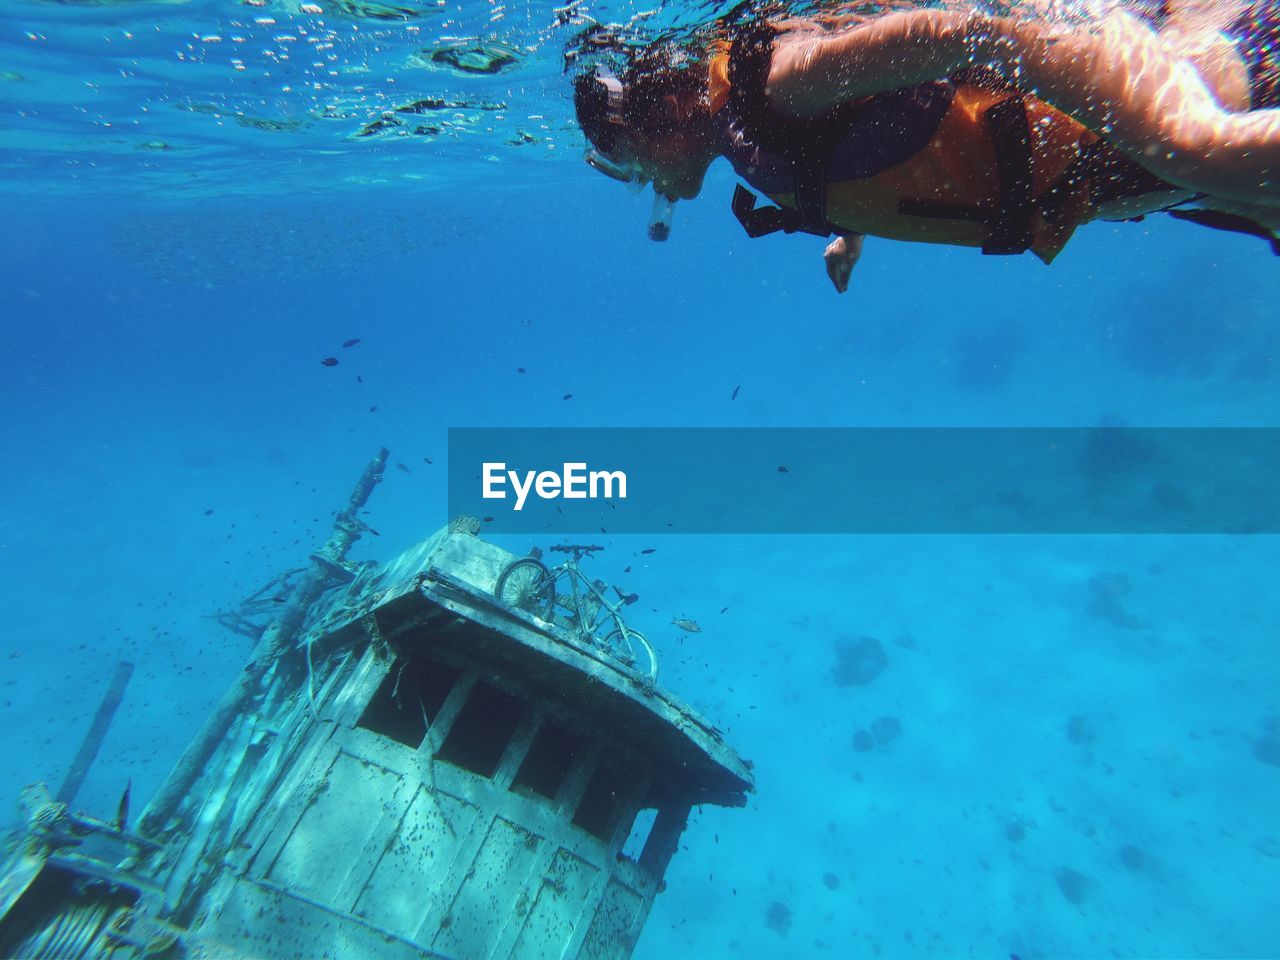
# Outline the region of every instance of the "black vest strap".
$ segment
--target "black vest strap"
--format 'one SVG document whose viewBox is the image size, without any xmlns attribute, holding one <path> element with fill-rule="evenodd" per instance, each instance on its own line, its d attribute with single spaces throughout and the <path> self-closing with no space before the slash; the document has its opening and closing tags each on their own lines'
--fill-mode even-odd
<svg viewBox="0 0 1280 960">
<path fill-rule="evenodd" d="M 796 208 L 754 208 L 756 197 L 740 185 L 735 192 L 732 209 L 750 236 L 757 237 L 780 230 L 790 233 L 799 231 L 824 236 L 842 232 L 829 223 L 826 216 L 827 165 L 862 106 L 856 104 L 842 105 L 818 117 L 803 120 L 781 116 L 770 108 L 765 93 L 777 29 L 767 23 L 757 22 L 740 28 L 731 45 L 728 66 L 731 108 L 752 141 L 790 163 L 794 167 L 793 192 Z"/>
<path fill-rule="evenodd" d="M 849 236 L 852 232 L 827 223 L 824 218 L 821 225 L 815 228 L 807 223 L 801 210 L 788 207 L 773 206 L 757 207 L 757 196 L 740 184 L 735 187 L 731 206 L 732 212 L 747 234 L 752 239 L 778 232 L 789 234 L 799 232 L 809 233 L 824 237 L 834 234 Z"/>
<path fill-rule="evenodd" d="M 1017 95 L 988 108 L 983 117 L 994 146 L 1000 195 L 998 210 L 989 225 L 989 234 L 981 250 L 985 255 L 1024 254 L 1033 244 L 1031 229 L 1033 182 L 1033 159 L 1030 129 L 1023 98 Z"/>
<path fill-rule="evenodd" d="M 806 156 L 796 164 L 794 196 L 796 206 L 804 232 L 828 236 L 832 231 L 826 215 L 826 194 L 828 183 L 825 169 L 835 148 L 834 142 L 822 154 Z"/>
<path fill-rule="evenodd" d="M 902 199 L 898 212 L 908 215 L 944 219 L 955 219 L 984 224 L 989 229 L 981 252 L 989 255 L 1022 254 L 1033 245 L 1031 222 L 1033 211 L 1033 159 L 1030 131 L 1023 98 L 1015 95 L 989 108 L 984 112 L 983 121 L 994 148 L 999 195 L 996 206 L 988 210 L 924 199 Z"/>
</svg>

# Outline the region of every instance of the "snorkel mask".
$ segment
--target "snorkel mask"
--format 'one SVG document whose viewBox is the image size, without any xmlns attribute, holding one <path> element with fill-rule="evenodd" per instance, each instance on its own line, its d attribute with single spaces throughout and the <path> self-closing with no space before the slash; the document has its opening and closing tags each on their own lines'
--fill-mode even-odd
<svg viewBox="0 0 1280 960">
<path fill-rule="evenodd" d="M 642 170 L 637 160 L 614 159 L 604 151 L 613 145 L 613 135 L 602 139 L 603 148 L 589 147 L 584 155 L 585 162 L 598 172 L 627 186 L 634 195 L 640 193 L 651 180 Z M 620 79 L 604 67 L 597 67 L 593 80 L 603 87 L 606 95 L 605 129 L 616 134 L 615 128 L 625 128 L 624 110 L 626 98 L 626 91 Z M 659 191 L 655 185 L 654 198 L 648 225 L 649 239 L 660 242 L 669 239 L 675 199 Z"/>
<path fill-rule="evenodd" d="M 593 169 L 607 177 L 625 185 L 633 193 L 638 194 L 649 181 L 641 172 L 636 162 L 625 163 L 613 160 L 595 148 L 589 148 L 584 155 L 585 162 Z"/>
</svg>

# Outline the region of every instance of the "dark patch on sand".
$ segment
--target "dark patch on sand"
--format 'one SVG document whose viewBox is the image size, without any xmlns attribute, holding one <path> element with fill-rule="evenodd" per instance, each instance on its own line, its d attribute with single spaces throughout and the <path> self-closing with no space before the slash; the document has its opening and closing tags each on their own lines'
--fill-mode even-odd
<svg viewBox="0 0 1280 960">
<path fill-rule="evenodd" d="M 1142 850 L 1131 844 L 1125 844 L 1119 848 L 1119 858 L 1121 863 L 1128 869 L 1134 871 L 1141 871 L 1145 869 L 1146 863 L 1146 857 Z"/>
<path fill-rule="evenodd" d="M 1129 611 L 1124 604 L 1124 598 L 1131 592 L 1131 583 L 1127 573 L 1120 572 L 1094 575 L 1088 583 L 1090 596 L 1085 606 L 1086 612 L 1091 616 L 1124 630 L 1138 630 L 1146 627 L 1146 623 Z"/>
<path fill-rule="evenodd" d="M 871 726 L 871 733 L 879 746 L 886 746 L 901 736 L 902 732 L 902 723 L 894 716 L 882 716 L 874 721 Z"/>
<path fill-rule="evenodd" d="M 1096 740 L 1096 736 L 1088 722 L 1085 718 L 1079 715 L 1074 715 L 1069 719 L 1066 729 L 1066 735 L 1069 741 L 1079 746 L 1089 746 Z"/>
<path fill-rule="evenodd" d="M 765 922 L 768 928 L 783 936 L 787 935 L 792 923 L 792 910 L 780 901 L 774 901 L 767 907 Z"/>
<path fill-rule="evenodd" d="M 1072 904 L 1078 905 L 1084 902 L 1092 884 L 1085 876 L 1073 869 L 1064 867 L 1057 872 L 1056 878 L 1059 889 L 1065 899 Z"/>
<path fill-rule="evenodd" d="M 832 675 L 837 686 L 861 686 L 869 684 L 881 674 L 889 662 L 880 640 L 867 636 L 853 638 L 841 638 L 835 643 L 837 661 L 832 670 Z"/>
</svg>

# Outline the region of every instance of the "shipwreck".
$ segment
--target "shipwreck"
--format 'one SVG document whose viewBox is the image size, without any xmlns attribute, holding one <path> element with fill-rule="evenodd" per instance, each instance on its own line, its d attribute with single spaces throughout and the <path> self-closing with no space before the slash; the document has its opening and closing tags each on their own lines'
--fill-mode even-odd
<svg viewBox="0 0 1280 960">
<path fill-rule="evenodd" d="M 75 794 L 124 695 L 130 668 L 123 664 L 60 790 L 29 786 L 21 798 L 23 821 L 0 852 L 0 957 L 63 957 L 620 958 L 631 955 L 695 804 L 742 805 L 753 786 L 749 765 L 727 746 L 718 730 L 658 684 L 652 648 L 624 625 L 604 585 L 579 575 L 575 562 L 593 546 L 568 546 L 574 559 L 552 569 L 535 556 L 520 558 L 478 537 L 479 524 L 462 518 L 386 563 L 350 562 L 346 553 L 366 528 L 358 516 L 386 466 L 385 449 L 369 463 L 326 543 L 301 567 L 268 585 L 285 603 L 267 604 L 261 592 L 221 620 L 255 639 L 250 658 L 140 816 L 94 816 L 74 809 Z"/>
</svg>

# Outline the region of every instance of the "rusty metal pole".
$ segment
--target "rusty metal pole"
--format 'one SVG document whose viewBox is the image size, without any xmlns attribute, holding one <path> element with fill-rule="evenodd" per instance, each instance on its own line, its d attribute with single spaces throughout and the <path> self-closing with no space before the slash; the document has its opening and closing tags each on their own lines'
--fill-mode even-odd
<svg viewBox="0 0 1280 960">
<path fill-rule="evenodd" d="M 389 451 L 383 447 L 369 463 L 351 495 L 346 507 L 337 517 L 333 531 L 324 546 L 312 556 L 310 565 L 291 594 L 279 617 L 266 629 L 240 674 L 227 690 L 198 734 L 188 747 L 143 814 L 139 824 L 139 833 L 151 836 L 160 834 L 224 737 L 231 724 L 261 692 L 261 683 L 268 670 L 295 641 L 309 609 L 324 591 L 335 569 L 342 563 L 349 548 L 360 536 L 361 524 L 357 515 L 382 477 Z"/>
<path fill-rule="evenodd" d="M 134 665 L 127 661 L 121 661 L 118 666 L 115 675 L 74 760 L 56 796 L 56 800 L 67 805 L 72 803 L 101 747 L 133 673 Z"/>
</svg>

